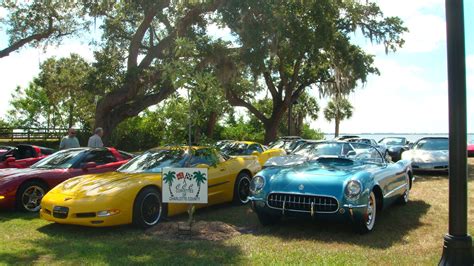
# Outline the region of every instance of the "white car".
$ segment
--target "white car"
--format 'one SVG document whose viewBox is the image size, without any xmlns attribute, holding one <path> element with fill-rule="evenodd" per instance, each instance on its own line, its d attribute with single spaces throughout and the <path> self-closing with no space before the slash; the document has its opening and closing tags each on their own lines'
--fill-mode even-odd
<svg viewBox="0 0 474 266">
<path fill-rule="evenodd" d="M 431 171 L 441 171 L 446 172 L 448 171 L 449 153 L 449 145 L 448 138 L 444 137 L 424 137 L 415 142 L 412 149 L 402 153 L 402 160 L 410 160 L 412 163 L 412 167 L 414 171 L 424 170 Z"/>
</svg>

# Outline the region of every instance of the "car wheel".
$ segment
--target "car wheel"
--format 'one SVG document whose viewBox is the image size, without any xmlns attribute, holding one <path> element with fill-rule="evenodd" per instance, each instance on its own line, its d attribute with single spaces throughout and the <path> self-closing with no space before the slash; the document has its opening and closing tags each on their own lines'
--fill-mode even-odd
<svg viewBox="0 0 474 266">
<path fill-rule="evenodd" d="M 409 200 L 410 186 L 410 177 L 407 173 L 406 176 L 406 187 L 405 191 L 401 197 L 399 199 L 399 203 L 403 205 L 405 205 L 407 204 Z"/>
<path fill-rule="evenodd" d="M 237 177 L 234 186 L 234 188 L 233 203 L 237 205 L 241 205 L 245 204 L 249 202 L 250 187 L 251 177 L 248 173 L 244 172 L 241 172 Z"/>
<path fill-rule="evenodd" d="M 161 195 L 157 188 L 149 187 L 142 190 L 137 196 L 134 203 L 133 212 L 133 224 L 137 227 L 144 228 L 148 228 L 153 226 L 157 224 L 161 220 L 163 211 L 163 207 Z"/>
<path fill-rule="evenodd" d="M 367 206 L 367 210 L 364 216 L 355 223 L 356 228 L 355 229 L 359 232 L 363 234 L 373 231 L 374 226 L 375 226 L 377 207 L 377 201 L 375 195 L 373 191 L 371 191 L 369 197 Z"/>
<path fill-rule="evenodd" d="M 259 221 L 261 225 L 266 226 L 273 225 L 279 222 L 280 220 L 280 216 L 275 216 L 260 212 L 257 212 L 257 216 Z"/>
<path fill-rule="evenodd" d="M 36 212 L 40 210 L 41 206 L 41 200 L 48 190 L 48 186 L 39 181 L 30 181 L 21 185 L 16 195 L 16 204 L 18 209 L 22 211 L 32 212 Z"/>
</svg>

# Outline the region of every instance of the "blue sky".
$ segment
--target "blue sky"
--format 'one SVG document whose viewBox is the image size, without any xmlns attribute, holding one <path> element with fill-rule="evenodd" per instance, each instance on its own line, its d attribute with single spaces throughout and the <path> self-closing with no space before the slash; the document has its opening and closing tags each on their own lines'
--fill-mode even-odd
<svg viewBox="0 0 474 266">
<path fill-rule="evenodd" d="M 448 133 L 447 77 L 446 60 L 446 45 L 444 0 L 378 0 L 377 2 L 386 16 L 400 16 L 411 32 L 405 35 L 406 45 L 395 53 L 385 54 L 384 49 L 381 45 L 372 44 L 356 36 L 356 42 L 368 52 L 376 55 L 375 63 L 381 72 L 381 76 L 370 76 L 364 87 L 359 88 L 349 97 L 355 108 L 353 118 L 341 123 L 341 132 L 350 133 L 380 133 L 384 132 L 407 133 Z M 3 73 L 0 88 L 0 117 L 5 117 L 11 94 L 18 85 L 26 86 L 38 72 L 39 63 L 51 56 L 67 56 L 72 52 L 78 53 L 91 62 L 93 59 L 92 52 L 87 45 L 89 38 L 67 40 L 62 46 L 39 49 L 27 48 L 0 60 L 0 73 Z M 474 1 L 464 0 L 467 73 L 468 132 L 474 133 L 474 31 L 470 25 L 474 25 Z M 330 133 L 334 131 L 334 124 L 324 120 L 322 111 L 318 120 L 307 122 L 314 128 Z M 216 35 L 227 36 L 227 32 L 212 27 L 209 31 Z M 0 47 L 4 47 L 7 41 L 3 32 L 0 32 Z M 320 99 L 321 110 L 327 105 L 327 99 Z M 0 11 L 0 17 L 6 15 Z"/>
</svg>

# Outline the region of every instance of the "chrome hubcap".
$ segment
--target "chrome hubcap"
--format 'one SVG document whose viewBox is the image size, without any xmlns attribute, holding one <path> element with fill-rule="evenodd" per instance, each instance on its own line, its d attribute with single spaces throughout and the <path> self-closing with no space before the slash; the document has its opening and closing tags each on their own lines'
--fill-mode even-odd
<svg viewBox="0 0 474 266">
<path fill-rule="evenodd" d="M 376 208 L 376 202 L 375 197 L 373 193 L 371 193 L 369 197 L 369 200 L 367 210 L 367 216 L 366 225 L 369 230 L 371 230 L 373 227 L 375 222 Z"/>
<path fill-rule="evenodd" d="M 22 206 L 28 211 L 34 212 L 39 211 L 40 207 L 40 203 L 43 196 L 44 196 L 45 192 L 43 188 L 39 186 L 29 186 L 23 193 L 21 197 L 22 202 Z"/>
</svg>

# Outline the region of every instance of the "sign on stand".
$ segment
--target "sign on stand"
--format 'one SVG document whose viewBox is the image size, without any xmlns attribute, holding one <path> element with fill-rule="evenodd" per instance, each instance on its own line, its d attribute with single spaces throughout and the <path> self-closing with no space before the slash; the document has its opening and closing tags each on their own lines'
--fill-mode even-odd
<svg viewBox="0 0 474 266">
<path fill-rule="evenodd" d="M 172 203 L 208 203 L 208 168 L 164 168 L 162 172 L 162 186 L 163 202 Z"/>
</svg>

